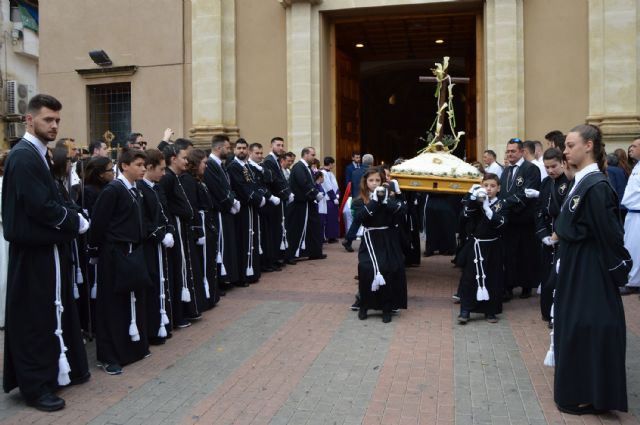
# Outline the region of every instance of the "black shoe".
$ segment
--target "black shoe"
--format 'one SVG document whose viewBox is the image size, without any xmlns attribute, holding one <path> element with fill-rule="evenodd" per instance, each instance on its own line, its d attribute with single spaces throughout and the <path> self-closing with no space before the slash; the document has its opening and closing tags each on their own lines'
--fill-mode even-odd
<svg viewBox="0 0 640 425">
<path fill-rule="evenodd" d="M 285 262 L 285 264 L 290 265 L 295 265 L 297 264 L 296 260 L 292 259 L 287 259 Z"/>
<path fill-rule="evenodd" d="M 27 400 L 27 405 L 35 408 L 40 411 L 49 412 L 57 411 L 63 409 L 65 406 L 65 401 L 61 398 L 52 393 L 47 393 L 33 400 Z"/>
<path fill-rule="evenodd" d="M 267 273 L 274 272 L 274 269 L 270 267 L 264 267 L 266 268 L 262 268 L 261 271 L 263 273 Z"/>
<path fill-rule="evenodd" d="M 349 308 L 353 311 L 358 311 L 360 307 L 360 301 L 357 297 L 355 303 Z"/>
<path fill-rule="evenodd" d="M 188 321 L 183 319 L 183 320 L 175 324 L 175 328 L 181 328 L 179 329 L 190 327 L 191 325 L 192 324 Z"/>
<path fill-rule="evenodd" d="M 200 314 L 192 317 L 185 317 L 185 320 L 190 321 L 197 321 L 201 319 L 202 317 L 202 315 Z"/>
<path fill-rule="evenodd" d="M 218 295 L 221 297 L 227 296 L 226 295 L 226 291 L 220 288 L 218 291 Z"/>
<path fill-rule="evenodd" d="M 531 297 L 532 295 L 532 289 L 530 288 L 523 288 L 519 297 L 521 299 L 526 299 Z"/>
<path fill-rule="evenodd" d="M 637 294 L 639 291 L 640 293 L 640 288 L 636 287 L 626 286 L 624 286 L 619 288 L 619 292 L 621 296 L 631 295 L 632 294 Z"/>
<path fill-rule="evenodd" d="M 325 259 L 327 258 L 327 254 L 321 254 L 318 256 L 314 256 L 307 258 L 310 260 L 318 260 Z"/>
<path fill-rule="evenodd" d="M 351 242 L 344 240 L 346 241 L 342 242 L 342 246 L 344 247 L 347 252 L 354 252 L 354 250 L 351 245 Z"/>
<path fill-rule="evenodd" d="M 391 312 L 383 312 L 382 317 L 382 322 L 385 323 L 390 323 L 392 320 L 391 316 Z"/>
<path fill-rule="evenodd" d="M 424 257 L 429 257 L 434 255 L 434 251 L 425 251 L 423 254 Z"/>
<path fill-rule="evenodd" d="M 511 289 L 506 289 L 503 296 L 503 302 L 508 302 L 512 300 L 513 298 L 513 290 Z"/>
<path fill-rule="evenodd" d="M 74 385 L 79 385 L 88 382 L 91 376 L 91 374 L 92 373 L 88 372 L 86 374 L 80 377 L 75 377 L 71 378 L 71 381 L 69 385 L 73 386 Z"/>
<path fill-rule="evenodd" d="M 453 296 L 452 294 L 453 303 L 456 304 L 460 304 L 460 298 L 458 294 L 454 294 Z"/>
<path fill-rule="evenodd" d="M 272 266 L 272 269 L 277 272 L 278 272 L 282 271 L 282 267 L 276 264 L 277 265 Z"/>
<path fill-rule="evenodd" d="M 153 338 L 148 338 L 148 341 L 149 345 L 157 346 L 159 345 L 163 345 L 166 343 L 166 339 L 165 338 L 155 337 Z"/>
<path fill-rule="evenodd" d="M 558 410 L 564 413 L 574 415 L 583 415 L 587 414 L 594 415 L 598 415 L 603 414 L 607 412 L 606 410 L 599 410 L 594 408 L 592 404 L 583 406 L 575 405 L 569 405 L 565 406 L 557 405 Z"/>
<path fill-rule="evenodd" d="M 368 316 L 367 311 L 367 309 L 359 309 L 358 314 L 358 318 L 361 320 L 366 320 Z"/>
<path fill-rule="evenodd" d="M 488 323 L 494 324 L 498 322 L 498 321 L 497 317 L 493 314 L 485 314 L 485 319 L 486 319 Z"/>
<path fill-rule="evenodd" d="M 338 239 L 332 238 L 330 239 L 328 239 L 328 243 L 330 244 L 337 243 L 338 241 Z"/>
<path fill-rule="evenodd" d="M 244 287 L 242 288 L 249 287 L 249 283 L 245 282 L 238 282 L 233 284 L 235 285 L 233 286 L 240 287 Z"/>
<path fill-rule="evenodd" d="M 466 324 L 470 319 L 470 312 L 468 311 L 463 311 L 465 310 L 461 311 L 459 316 L 458 317 L 458 322 L 461 324 Z"/>
<path fill-rule="evenodd" d="M 103 363 L 99 364 L 100 369 L 101 367 L 107 374 L 112 375 L 117 375 L 122 374 L 123 371 L 121 366 L 120 365 L 115 363 L 113 364 L 102 364 Z"/>
</svg>

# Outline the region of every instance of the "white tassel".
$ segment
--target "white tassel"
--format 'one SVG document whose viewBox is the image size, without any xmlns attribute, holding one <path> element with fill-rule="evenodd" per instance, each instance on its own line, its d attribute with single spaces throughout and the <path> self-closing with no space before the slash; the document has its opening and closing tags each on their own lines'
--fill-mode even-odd
<svg viewBox="0 0 640 425">
<path fill-rule="evenodd" d="M 76 300 L 80 298 L 79 290 L 77 284 L 74 283 L 73 288 L 73 295 Z"/>
<path fill-rule="evenodd" d="M 537 294 L 540 295 L 541 293 L 541 285 L 540 283 L 537 289 Z"/>
<path fill-rule="evenodd" d="M 285 244 L 284 241 L 285 240 L 281 241 L 280 248 L 281 252 L 282 251 L 286 250 Z"/>
<path fill-rule="evenodd" d="M 301 249 L 303 250 L 307 249 L 306 248 L 305 240 L 303 240 L 301 245 Z"/>
<path fill-rule="evenodd" d="M 260 242 L 259 247 L 259 254 L 262 255 L 263 255 L 263 250 Z"/>
<path fill-rule="evenodd" d="M 135 342 L 140 341 L 140 337 L 138 328 L 136 322 L 136 300 L 135 295 L 133 291 L 131 291 L 130 294 L 131 316 L 131 320 L 129 328 L 129 335 L 134 343 Z"/>
<path fill-rule="evenodd" d="M 374 292 L 378 290 L 380 286 L 382 286 L 386 285 L 386 282 L 384 278 L 380 272 L 377 272 L 372 283 L 372 291 Z"/>
<path fill-rule="evenodd" d="M 58 368 L 59 368 L 57 381 L 59 386 L 64 386 L 69 385 L 71 381 L 69 376 L 69 372 L 71 371 L 69 363 L 65 353 L 61 352 L 59 357 Z M 66 351 L 66 346 L 65 349 Z"/>
<path fill-rule="evenodd" d="M 204 283 L 205 295 L 207 299 L 210 299 L 210 288 L 208 280 L 205 275 L 204 279 Z"/>
<path fill-rule="evenodd" d="M 92 286 L 90 295 L 91 299 L 96 299 L 97 297 L 97 285 L 95 282 Z"/>
<path fill-rule="evenodd" d="M 158 332 L 158 337 L 162 338 L 166 338 L 167 337 L 167 333 L 166 329 L 164 325 L 161 325 Z"/>
<path fill-rule="evenodd" d="M 300 249 L 297 249 L 295 255 L 295 256 L 297 259 L 300 255 Z"/>
<path fill-rule="evenodd" d="M 171 322 L 170 321 L 167 314 L 165 313 L 167 312 L 163 310 L 161 313 L 161 319 L 162 325 L 167 325 Z"/>
<path fill-rule="evenodd" d="M 476 300 L 479 301 L 483 301 L 483 298 L 482 287 L 480 286 L 477 287 Z"/>
<path fill-rule="evenodd" d="M 249 276 L 253 276 L 254 274 L 254 272 L 253 267 L 250 266 L 246 268 L 246 275 Z"/>
<path fill-rule="evenodd" d="M 218 264 L 222 264 L 223 261 L 222 256 L 220 252 L 217 253 L 216 262 Z"/>
<path fill-rule="evenodd" d="M 181 297 L 181 301 L 184 302 L 191 302 L 191 298 L 190 293 L 188 288 L 183 286 L 182 288 Z"/>
<path fill-rule="evenodd" d="M 94 265 L 94 279 L 93 284 L 91 288 L 90 297 L 92 299 L 96 299 L 97 295 L 97 276 L 98 272 L 97 265 Z"/>
<path fill-rule="evenodd" d="M 224 263 L 222 263 L 220 264 L 221 268 L 221 276 L 226 276 L 227 274 L 226 267 L 225 269 Z"/>
<path fill-rule="evenodd" d="M 76 283 L 79 284 L 83 284 L 84 282 L 82 273 L 80 267 L 77 267 L 76 270 Z"/>
<path fill-rule="evenodd" d="M 551 305 L 550 313 L 550 317 L 553 318 L 554 316 L 554 304 Z"/>
<path fill-rule="evenodd" d="M 489 294 L 487 289 L 486 286 L 483 286 L 482 289 L 483 301 L 489 301 Z"/>
<path fill-rule="evenodd" d="M 544 363 L 545 366 L 553 367 L 555 366 L 554 349 L 553 339 L 554 333 L 555 332 L 551 331 L 550 334 L 551 339 L 550 346 L 545 358 Z"/>
</svg>

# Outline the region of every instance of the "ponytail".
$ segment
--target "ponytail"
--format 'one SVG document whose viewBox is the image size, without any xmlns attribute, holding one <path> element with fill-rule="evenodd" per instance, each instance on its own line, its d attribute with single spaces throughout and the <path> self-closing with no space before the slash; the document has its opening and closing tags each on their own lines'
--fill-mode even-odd
<svg viewBox="0 0 640 425">
<path fill-rule="evenodd" d="M 599 127 L 589 124 L 582 124 L 571 129 L 571 132 L 577 132 L 585 142 L 590 140 L 593 144 L 593 150 L 592 155 L 594 160 L 597 164 L 600 171 L 606 174 L 607 162 L 606 158 L 605 145 L 602 141 L 602 135 Z"/>
</svg>

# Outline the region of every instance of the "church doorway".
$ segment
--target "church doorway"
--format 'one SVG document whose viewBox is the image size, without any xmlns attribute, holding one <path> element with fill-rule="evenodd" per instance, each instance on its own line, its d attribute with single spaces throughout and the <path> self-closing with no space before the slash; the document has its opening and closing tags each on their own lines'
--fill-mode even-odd
<svg viewBox="0 0 640 425">
<path fill-rule="evenodd" d="M 453 77 L 468 77 L 468 82 L 456 84 L 454 88 L 454 100 L 457 128 L 466 133 L 455 154 L 470 161 L 477 160 L 479 126 L 482 127 L 481 83 L 482 69 L 482 8 L 470 11 L 441 13 L 437 12 L 344 18 L 334 20 L 335 50 L 335 91 L 336 153 L 339 173 L 350 161 L 352 152 L 372 153 L 376 163 L 391 163 L 398 158 L 412 158 L 425 144 L 424 139 L 436 116 L 436 82 L 419 82 L 419 76 L 432 77 L 430 69 L 445 56 L 450 56 L 449 74 Z"/>
</svg>

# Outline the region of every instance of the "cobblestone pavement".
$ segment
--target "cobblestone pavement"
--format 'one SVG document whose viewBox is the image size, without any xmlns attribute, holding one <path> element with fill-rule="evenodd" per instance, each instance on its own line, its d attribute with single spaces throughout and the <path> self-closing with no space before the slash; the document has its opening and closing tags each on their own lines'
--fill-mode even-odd
<svg viewBox="0 0 640 425">
<path fill-rule="evenodd" d="M 300 263 L 278 273 L 265 274 L 259 284 L 231 290 L 219 305 L 191 327 L 177 332 L 165 345 L 152 348 L 152 357 L 126 367 L 123 376 L 109 376 L 93 367 L 89 383 L 60 391 L 68 405 L 63 411 L 46 414 L 27 407 L 16 392 L 0 397 L 0 423 L 41 424 L 253 424 L 263 425 L 332 424 L 341 425 L 364 424 L 598 424 L 637 423 L 640 416 L 640 301 L 636 295 L 624 298 L 628 330 L 628 380 L 630 413 L 575 417 L 559 414 L 553 403 L 553 370 L 542 365 L 549 343 L 549 330 L 539 317 L 538 297 L 510 302 L 497 325 L 474 319 L 464 327 L 455 323 L 458 307 L 450 302 L 460 274 L 445 257 L 427 257 L 419 268 L 409 268 L 409 309 L 394 317 L 392 323 L 385 325 L 374 311 L 365 322 L 349 310 L 356 288 L 356 257 L 335 244 L 327 246 L 328 260 Z M 90 363 L 95 364 L 94 343 L 87 344 Z"/>
</svg>

